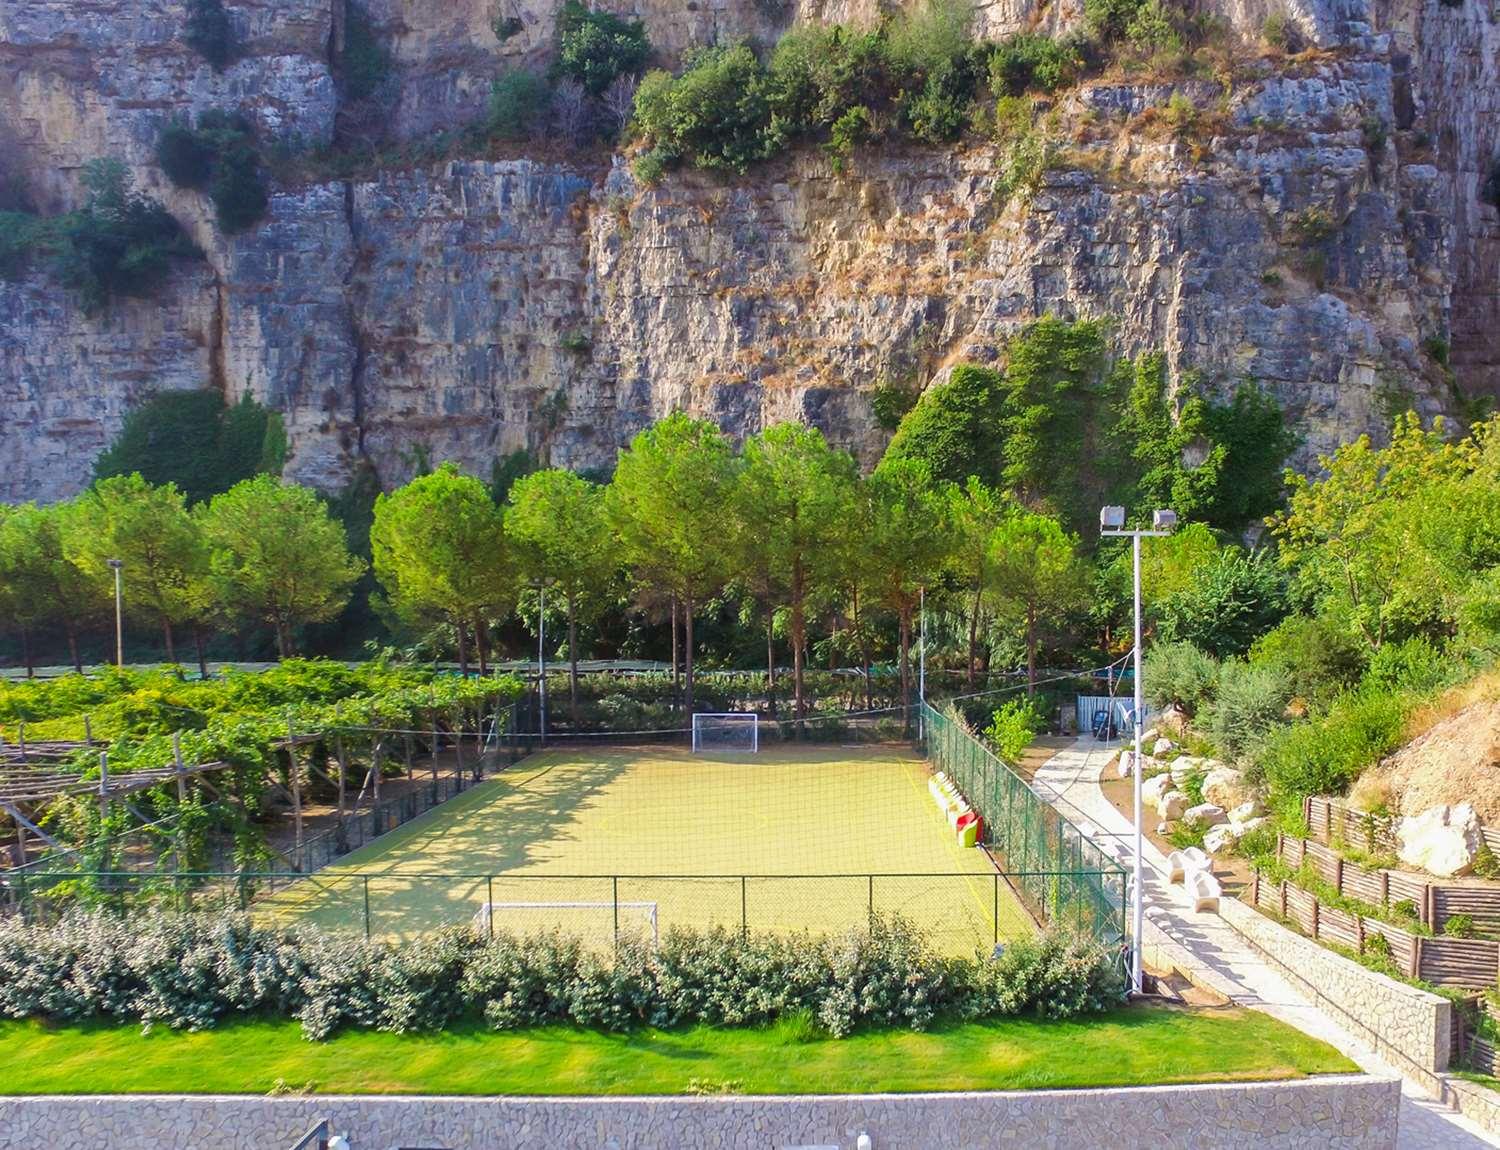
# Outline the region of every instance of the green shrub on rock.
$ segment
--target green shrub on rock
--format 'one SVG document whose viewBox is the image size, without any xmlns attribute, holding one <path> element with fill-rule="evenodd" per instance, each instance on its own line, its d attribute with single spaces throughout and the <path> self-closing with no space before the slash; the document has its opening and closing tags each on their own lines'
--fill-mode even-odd
<svg viewBox="0 0 1500 1150">
<path fill-rule="evenodd" d="M 578 0 L 567 0 L 558 17 L 558 54 L 555 71 L 580 81 L 591 95 L 600 96 L 618 76 L 639 74 L 645 67 L 652 52 L 641 21 L 628 21 L 607 12 L 591 12 Z"/>
</svg>

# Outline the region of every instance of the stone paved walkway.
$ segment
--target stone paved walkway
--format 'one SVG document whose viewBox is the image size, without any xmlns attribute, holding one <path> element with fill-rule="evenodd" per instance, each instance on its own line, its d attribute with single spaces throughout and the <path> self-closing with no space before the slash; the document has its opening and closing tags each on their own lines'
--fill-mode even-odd
<svg viewBox="0 0 1500 1150">
<path fill-rule="evenodd" d="M 1146 839 L 1144 853 L 1147 918 L 1144 942 L 1169 952 L 1182 967 L 1238 1004 L 1260 1009 L 1332 1044 L 1370 1073 L 1395 1075 L 1397 1071 L 1289 984 L 1244 939 L 1216 914 L 1196 914 L 1182 889 L 1168 884 L 1165 857 Z M 1045 763 L 1034 776 L 1035 789 L 1077 825 L 1089 824 L 1098 840 L 1117 839 L 1121 859 L 1129 859 L 1134 844 L 1130 820 L 1114 809 L 1099 787 L 1099 778 L 1113 749 L 1086 736 Z M 1418 1086 L 1404 1079 L 1397 1150 L 1469 1150 L 1476 1147 L 1500 1146 L 1470 1121 L 1428 1097 Z"/>
</svg>

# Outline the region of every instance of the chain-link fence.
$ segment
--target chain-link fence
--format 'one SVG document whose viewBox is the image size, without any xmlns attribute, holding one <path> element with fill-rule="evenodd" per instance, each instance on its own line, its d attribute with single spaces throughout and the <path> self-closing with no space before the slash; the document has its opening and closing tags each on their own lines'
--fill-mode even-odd
<svg viewBox="0 0 1500 1150">
<path fill-rule="evenodd" d="M 1016 892 L 1030 911 L 1045 924 L 1061 923 L 1113 946 L 1125 940 L 1127 877 L 1125 871 L 960 724 L 923 703 L 923 742 L 932 767 L 947 774 L 983 820 L 982 840 L 1004 870 L 1016 879 Z"/>
<path fill-rule="evenodd" d="M 203 912 L 240 911 L 266 924 L 359 931 L 371 939 L 402 940 L 446 926 L 469 924 L 484 933 L 528 934 L 546 930 L 571 934 L 592 945 L 611 946 L 623 936 L 655 941 L 674 928 L 721 929 L 742 932 L 837 934 L 866 928 L 874 918 L 902 918 L 943 954 L 958 955 L 988 950 L 998 943 L 1035 933 L 1035 924 L 1014 896 L 1017 888 L 1066 886 L 1073 874 L 995 872 L 738 875 L 602 875 L 389 873 L 333 870 L 317 874 L 228 872 L 163 874 L 75 872 L 0 876 L 0 894 L 12 910 L 38 922 L 52 920 L 70 906 L 103 906 L 122 912 L 155 908 Z"/>
</svg>

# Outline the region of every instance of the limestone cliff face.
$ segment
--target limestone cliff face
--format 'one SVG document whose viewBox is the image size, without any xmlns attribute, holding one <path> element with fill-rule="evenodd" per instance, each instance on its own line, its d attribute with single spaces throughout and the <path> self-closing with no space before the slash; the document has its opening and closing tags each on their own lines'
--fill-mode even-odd
<svg viewBox="0 0 1500 1150">
<path fill-rule="evenodd" d="M 812 149 L 731 180 L 676 173 L 656 189 L 637 188 L 622 159 L 592 169 L 528 160 L 458 162 L 276 192 L 267 221 L 231 241 L 215 235 L 199 197 L 162 187 L 149 155 L 161 122 L 190 109 L 243 103 L 269 132 L 327 139 L 336 107 L 328 52 L 343 23 L 341 0 L 230 3 L 246 54 L 219 74 L 176 43 L 180 3 L 97 0 L 80 21 L 76 2 L 0 0 L 0 128 L 16 145 L 37 197 L 59 209 L 73 202 L 78 164 L 105 151 L 124 156 L 204 243 L 208 263 L 186 267 L 159 299 L 128 303 L 92 319 L 42 274 L 0 291 L 0 499 L 55 498 L 76 490 L 131 403 L 159 388 L 218 386 L 232 399 L 247 392 L 284 412 L 291 443 L 287 474 L 333 490 L 365 461 L 390 485 L 406 478 L 421 449 L 485 475 L 492 460 L 519 446 L 572 467 L 607 467 L 628 435 L 674 407 L 712 416 L 738 437 L 779 418 L 805 418 L 871 462 L 885 439 L 870 415 L 870 389 L 887 377 L 933 378 L 960 358 L 992 359 L 1015 328 L 1042 314 L 1115 317 L 1121 350 L 1163 347 L 1174 369 L 1223 391 L 1248 378 L 1274 391 L 1305 439 L 1298 463 L 1380 423 L 1394 390 L 1405 389 L 1431 414 L 1449 401 L 1442 369 L 1424 349 L 1448 342 L 1462 384 L 1500 391 L 1496 211 L 1478 198 L 1495 154 L 1497 31 L 1488 9 L 1396 0 L 1300 0 L 1286 10 L 1325 52 L 1242 76 L 1221 106 L 1212 86 L 1195 91 L 1212 117 L 1194 146 L 1151 123 L 1171 88 L 1094 82 L 1060 101 L 1058 159 L 1029 203 L 997 195 L 995 150 L 869 149 L 838 174 Z M 398 130 L 416 135 L 478 109 L 496 67 L 544 51 L 560 0 L 368 1 L 399 62 Z M 635 7 L 666 57 L 710 38 L 772 37 L 793 18 L 868 19 L 875 1 L 641 0 Z M 981 3 L 980 18 L 996 35 L 1036 21 L 1065 25 L 1077 7 Z M 1228 0 L 1222 14 L 1248 31 L 1267 16 L 1261 0 Z M 518 18 L 523 31 L 499 41 L 495 16 Z"/>
</svg>

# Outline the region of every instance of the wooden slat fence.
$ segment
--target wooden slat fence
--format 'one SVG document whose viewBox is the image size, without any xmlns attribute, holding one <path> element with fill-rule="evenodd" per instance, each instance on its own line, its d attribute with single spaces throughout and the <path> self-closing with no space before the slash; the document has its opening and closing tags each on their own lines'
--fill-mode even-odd
<svg viewBox="0 0 1500 1150">
<path fill-rule="evenodd" d="M 1287 836 L 1278 836 L 1278 856 L 1288 867 L 1299 868 L 1305 863 L 1321 878 L 1342 894 L 1384 908 L 1403 901 L 1412 903 L 1419 921 L 1440 935 L 1451 917 L 1463 914 L 1472 920 L 1475 938 L 1500 940 L 1500 886 L 1456 885 L 1429 882 L 1416 875 L 1388 869 L 1368 870 L 1344 859 L 1334 850 L 1314 841 Z"/>
<path fill-rule="evenodd" d="M 1396 853 L 1399 846 L 1396 831 L 1396 816 L 1370 814 L 1350 808 L 1340 799 L 1329 796 L 1306 796 L 1303 803 L 1303 813 L 1312 838 L 1324 843 L 1336 842 L 1360 848 L 1371 853 Z M 1491 851 L 1500 856 L 1500 826 L 1481 825 L 1481 834 Z"/>
<path fill-rule="evenodd" d="M 1374 953 L 1373 938 L 1382 937 L 1391 962 L 1407 977 L 1419 979 L 1435 986 L 1483 989 L 1494 986 L 1500 976 L 1500 941 L 1423 936 L 1382 921 L 1323 905 L 1314 894 L 1289 881 L 1273 882 L 1256 872 L 1249 891 L 1252 905 L 1289 921 L 1311 938 L 1343 946 L 1360 953 Z"/>
</svg>

